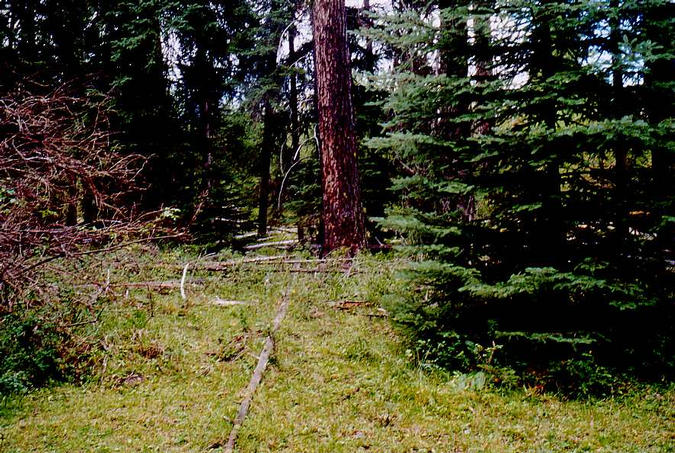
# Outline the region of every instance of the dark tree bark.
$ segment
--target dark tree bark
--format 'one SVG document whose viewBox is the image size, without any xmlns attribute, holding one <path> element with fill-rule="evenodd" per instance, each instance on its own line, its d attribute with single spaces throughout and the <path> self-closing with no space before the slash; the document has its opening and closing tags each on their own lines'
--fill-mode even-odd
<svg viewBox="0 0 675 453">
<path fill-rule="evenodd" d="M 618 251 L 622 250 L 625 239 L 628 234 L 628 228 L 626 224 L 627 212 L 627 205 L 626 200 L 628 180 L 626 143 L 618 136 L 614 145 L 615 169 L 615 232 Z M 625 112 L 623 86 L 623 72 L 620 66 L 620 43 L 622 39 L 620 28 L 620 17 L 612 16 L 609 21 L 610 31 L 609 43 L 612 56 L 612 63 L 614 68 L 612 72 L 612 89 L 613 99 L 611 103 L 615 119 L 620 119 Z M 615 11 L 619 11 L 619 4 L 617 0 L 612 0 L 609 7 Z"/>
<path fill-rule="evenodd" d="M 346 246 L 353 251 L 365 245 L 365 235 L 364 218 L 361 201 L 359 175 L 357 167 L 357 150 L 351 94 L 351 74 L 346 32 L 346 16 L 344 0 L 315 0 L 313 10 L 313 34 L 315 45 L 315 65 L 319 130 L 321 141 L 324 235 L 323 246 L 326 251 Z"/>
<path fill-rule="evenodd" d="M 299 132 L 298 101 L 297 74 L 294 69 L 293 69 L 290 75 L 289 103 L 291 119 L 291 145 L 288 157 L 285 161 L 283 170 L 286 170 L 293 164 L 292 159 L 298 148 L 300 139 Z M 289 30 L 288 36 L 289 54 L 289 61 L 293 63 L 297 60 L 297 54 L 295 48 L 296 28 L 294 24 Z"/>
<path fill-rule="evenodd" d="M 560 157 L 561 151 L 558 144 L 553 139 L 548 145 L 548 160 L 543 171 L 537 179 L 540 183 L 535 188 L 541 195 L 542 208 L 538 224 L 534 230 L 532 249 L 532 254 L 537 265 L 562 267 L 566 261 L 565 254 L 565 238 L 564 219 L 562 213 L 563 206 L 561 185 L 562 181 L 560 173 Z M 542 81 L 548 80 L 562 68 L 561 57 L 555 55 L 553 49 L 557 47 L 549 25 L 551 18 L 550 9 L 540 7 L 538 14 L 534 14 L 533 21 L 534 27 L 531 41 L 535 43 L 530 60 L 530 71 L 532 77 L 540 77 Z M 538 109 L 537 116 L 552 132 L 556 127 L 558 109 L 555 99 L 541 103 Z M 548 1 L 541 4 L 548 5 Z"/>
<path fill-rule="evenodd" d="M 262 236 L 267 235 L 268 211 L 270 184 L 270 167 L 274 135 L 272 130 L 274 121 L 273 114 L 274 110 L 270 104 L 269 100 L 264 100 L 263 123 L 263 140 L 260 161 L 260 178 L 259 201 L 258 226 L 258 235 Z"/>
</svg>

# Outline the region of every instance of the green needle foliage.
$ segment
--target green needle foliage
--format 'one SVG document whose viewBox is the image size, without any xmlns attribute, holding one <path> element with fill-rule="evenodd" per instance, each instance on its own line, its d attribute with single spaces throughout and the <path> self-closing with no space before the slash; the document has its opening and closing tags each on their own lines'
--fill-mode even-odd
<svg viewBox="0 0 675 453">
<path fill-rule="evenodd" d="M 471 371 L 482 368 L 511 383 L 513 376 L 565 392 L 602 393 L 612 386 L 613 374 L 627 372 L 650 378 L 670 377 L 675 363 L 673 348 L 675 239 L 673 109 L 675 97 L 674 6 L 672 0 L 397 0 L 389 6 L 365 1 L 347 8 L 361 190 L 371 245 L 386 249 L 390 240 L 412 256 L 402 293 L 395 298 L 395 318 L 409 330 L 418 350 L 410 354 L 434 365 Z M 58 180 L 47 207 L 37 207 L 46 229 L 29 229 L 48 245 L 50 234 L 64 226 L 70 233 L 107 231 L 123 211 L 145 218 L 163 211 L 161 220 L 191 232 L 193 238 L 217 248 L 235 244 L 236 234 L 256 227 L 261 236 L 274 224 L 295 224 L 301 242 L 321 242 L 321 172 L 316 117 L 310 3 L 292 0 L 0 0 L 0 109 L 29 94 L 41 97 L 60 90 L 85 103 L 105 95 L 112 101 L 109 121 L 87 114 L 106 137 L 105 150 L 145 161 L 128 193 L 109 205 L 90 192 L 91 181 L 77 171 Z M 75 335 L 43 323 L 58 307 L 36 292 L 20 305 L 0 309 L 0 357 L 10 357 L 0 368 L 0 385 L 18 390 L 76 374 L 50 358 L 68 361 L 55 347 Z M 60 168 L 40 153 L 52 142 L 61 155 L 78 159 L 78 144 L 55 140 L 55 132 L 38 133 L 8 117 L 0 127 L 1 168 L 20 161 L 28 168 Z M 30 194 L 12 189 L 18 176 L 0 181 L 0 216 L 10 219 Z M 7 222 L 0 226 L 0 239 L 33 257 L 37 248 Z M 11 136 L 17 128 L 31 133 L 27 146 L 37 154 L 29 157 Z M 0 298 L 8 299 L 17 290 L 6 285 L 7 271 L 0 264 Z M 60 294 L 53 297 L 67 307 L 77 305 Z M 67 132 L 72 122 L 66 114 L 62 123 Z"/>
<path fill-rule="evenodd" d="M 382 225 L 398 232 L 418 261 L 406 273 L 411 282 L 410 294 L 398 301 L 397 319 L 409 328 L 431 362 L 444 366 L 470 368 L 508 365 L 564 390 L 565 373 L 601 374 L 598 367 L 625 368 L 653 378 L 672 371 L 673 298 L 672 271 L 672 185 L 663 185 L 663 177 L 672 178 L 672 110 L 664 111 L 663 103 L 672 107 L 672 75 L 658 69 L 671 63 L 672 7 L 661 1 L 554 1 L 440 2 L 421 8 L 409 5 L 382 20 L 370 35 L 395 51 L 394 69 L 373 82 L 390 90 L 381 107 L 389 114 L 381 136 L 368 142 L 373 149 L 392 157 L 402 172 L 393 187 L 401 202 L 393 204 Z M 649 98 L 658 92 L 663 104 L 651 111 Z"/>
</svg>

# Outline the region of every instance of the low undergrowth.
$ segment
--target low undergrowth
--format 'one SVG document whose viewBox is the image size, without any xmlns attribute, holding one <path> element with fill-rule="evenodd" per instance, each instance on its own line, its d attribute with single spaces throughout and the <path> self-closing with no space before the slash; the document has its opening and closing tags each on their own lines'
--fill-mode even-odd
<svg viewBox="0 0 675 453">
<path fill-rule="evenodd" d="M 0 365 L 0 394 L 26 393 L 32 387 L 44 385 L 48 380 L 62 378 L 66 372 L 62 366 L 62 359 L 59 352 L 64 339 L 62 334 L 52 325 L 42 322 L 38 313 L 29 312 L 21 314 L 13 313 L 3 315 L 0 322 L 2 327 L 0 331 L 0 356 L 4 357 Z"/>
<path fill-rule="evenodd" d="M 407 341 L 410 356 L 423 367 L 483 374 L 494 385 L 500 387 L 529 387 L 568 398 L 594 398 L 615 396 L 631 392 L 640 385 L 668 385 L 675 372 L 672 343 L 674 333 L 672 319 L 674 315 L 672 301 L 665 299 L 652 304 L 631 306 L 629 294 L 616 295 L 611 285 L 601 280 L 570 283 L 554 269 L 531 269 L 510 279 L 508 283 L 490 285 L 474 281 L 475 275 L 458 266 L 430 261 L 404 261 L 398 276 L 399 283 L 385 298 L 393 319 Z M 627 298 L 619 304 L 619 296 Z"/>
<path fill-rule="evenodd" d="M 291 300 L 290 310 L 278 333 L 276 350 L 239 436 L 238 452 L 432 451 L 672 451 L 675 390 L 669 385 L 628 386 L 613 397 L 569 400 L 522 380 L 505 368 L 487 367 L 468 374 L 444 370 L 417 352 L 390 322 L 386 295 L 406 290 L 395 275 L 402 262 L 394 256 L 359 256 L 349 271 L 340 262 L 322 266 L 310 261 L 301 265 L 307 272 L 289 272 L 290 266 L 276 263 L 251 263 L 228 267 L 220 271 L 205 271 L 198 263 L 227 261 L 234 257 L 227 252 L 205 257 L 190 247 L 163 250 L 147 247 L 116 253 L 91 263 L 88 269 L 110 288 L 98 302 L 69 320 L 75 330 L 69 344 L 80 347 L 79 363 L 62 354 L 60 337 L 44 336 L 45 365 L 25 363 L 39 370 L 57 370 L 46 379 L 66 379 L 63 384 L 5 397 L 0 405 L 0 450 L 15 453 L 31 451 L 159 451 L 164 452 L 221 451 L 282 293 L 289 289 Z M 184 263 L 189 263 L 183 300 L 177 285 L 161 288 L 131 284 L 142 282 L 179 282 Z M 40 332 L 25 318 L 15 332 Z M 80 364 L 80 373 L 64 367 L 67 363 Z M 310 254 L 296 253 L 292 259 L 311 259 Z M 217 298 L 241 304 L 216 305 Z M 96 288 L 78 288 L 93 295 Z M 586 373 L 571 366 L 567 372 Z M 42 357 L 26 350 L 26 357 Z"/>
</svg>

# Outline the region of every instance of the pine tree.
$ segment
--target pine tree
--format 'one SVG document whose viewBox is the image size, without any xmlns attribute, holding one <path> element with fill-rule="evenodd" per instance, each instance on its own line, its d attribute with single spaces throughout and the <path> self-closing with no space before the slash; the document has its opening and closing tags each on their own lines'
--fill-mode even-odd
<svg viewBox="0 0 675 453">
<path fill-rule="evenodd" d="M 351 79 L 350 62 L 346 32 L 346 18 L 344 0 L 319 0 L 314 3 L 313 14 L 313 26 L 316 86 L 319 130 L 321 143 L 324 239 L 323 244 L 325 252 L 344 246 L 352 250 L 361 248 L 365 243 L 364 219 L 361 204 L 359 174 L 357 168 L 357 148 L 351 94 Z"/>
</svg>

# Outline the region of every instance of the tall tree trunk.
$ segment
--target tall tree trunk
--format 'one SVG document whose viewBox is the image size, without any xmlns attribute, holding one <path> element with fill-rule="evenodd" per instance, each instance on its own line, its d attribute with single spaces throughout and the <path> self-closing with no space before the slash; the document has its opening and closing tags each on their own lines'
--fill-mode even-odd
<svg viewBox="0 0 675 453">
<path fill-rule="evenodd" d="M 295 46 L 295 39 L 297 35 L 297 30 L 294 23 L 289 27 L 288 36 L 289 55 L 288 60 L 290 62 L 288 66 L 289 71 L 289 89 L 288 98 L 290 114 L 290 134 L 291 142 L 290 147 L 283 147 L 281 156 L 280 169 L 283 175 L 290 170 L 294 163 L 294 157 L 299 150 L 300 144 L 299 110 L 298 107 L 298 79 L 294 64 L 297 58 Z M 278 214 L 281 217 L 283 210 L 283 193 L 279 193 Z"/>
<path fill-rule="evenodd" d="M 346 16 L 344 0 L 315 0 L 313 8 L 313 34 L 315 46 L 315 73 L 317 89 L 317 103 L 321 141 L 324 235 L 324 251 L 342 247 L 347 247 L 353 251 L 365 245 L 364 213 L 362 209 L 359 176 L 357 165 L 357 149 L 351 93 L 351 80 L 350 63 L 346 31 Z"/>
<path fill-rule="evenodd" d="M 273 126 L 273 110 L 269 100 L 264 100 L 263 127 L 263 140 L 260 161 L 260 177 L 259 200 L 258 227 L 258 235 L 263 236 L 267 234 L 268 211 L 270 183 L 270 167 L 274 135 L 272 130 Z"/>
<path fill-rule="evenodd" d="M 563 266 L 566 261 L 564 219 L 562 213 L 563 204 L 562 199 L 560 167 L 560 151 L 559 146 L 556 142 L 548 143 L 548 160 L 543 171 L 540 175 L 538 187 L 532 188 L 542 194 L 542 206 L 540 219 L 534 233 L 532 248 L 533 256 L 538 265 L 551 265 L 559 267 Z M 531 77 L 540 77 L 542 81 L 546 81 L 556 73 L 561 64 L 554 52 L 555 43 L 550 28 L 551 12 L 549 8 L 544 8 L 533 17 L 534 27 L 532 35 L 532 42 L 536 44 L 531 59 Z M 556 100 L 542 101 L 538 114 L 539 118 L 551 132 L 555 130 L 558 115 Z M 543 6 L 551 2 L 545 1 Z"/>
<path fill-rule="evenodd" d="M 371 38 L 366 38 L 365 56 L 365 67 L 367 71 L 374 72 L 375 70 L 376 57 L 374 53 L 373 46 L 373 42 Z M 361 26 L 365 28 L 372 28 L 373 22 L 369 15 L 371 11 L 371 7 L 370 0 L 363 0 L 363 13 L 362 11 L 363 20 Z"/>
<path fill-rule="evenodd" d="M 195 100 L 198 110 L 198 115 L 196 119 L 197 136 L 196 139 L 199 150 L 202 154 L 204 159 L 202 165 L 204 177 L 204 190 L 206 190 L 206 196 L 210 197 L 215 177 L 213 170 L 213 158 L 211 140 L 214 116 L 212 109 L 216 104 L 211 101 L 212 96 L 214 79 L 211 74 L 214 70 L 213 65 L 207 54 L 206 46 L 199 40 L 195 43 L 197 48 L 194 64 L 197 75 L 194 82 L 195 92 Z"/>
<path fill-rule="evenodd" d="M 290 75 L 290 79 L 289 102 L 291 118 L 291 146 L 289 158 L 284 162 L 285 166 L 284 171 L 292 165 L 292 159 L 296 152 L 299 146 L 299 129 L 298 106 L 297 74 L 293 68 Z M 295 24 L 289 30 L 288 38 L 289 48 L 289 60 L 294 63 L 296 58 L 295 44 L 296 32 Z"/>
<path fill-rule="evenodd" d="M 628 233 L 626 222 L 627 214 L 626 201 L 628 177 L 627 170 L 627 152 L 625 143 L 620 137 L 616 137 L 614 145 L 615 169 L 615 215 L 614 222 L 617 247 L 620 252 L 623 247 L 624 241 Z M 620 18 L 613 15 L 610 19 L 610 51 L 612 55 L 612 88 L 613 94 L 612 107 L 614 118 L 619 119 L 624 115 L 625 109 L 623 98 L 623 73 L 621 69 L 620 46 L 621 37 L 620 24 Z M 610 10 L 619 12 L 619 4 L 617 0 L 612 0 L 610 4 Z"/>
</svg>

